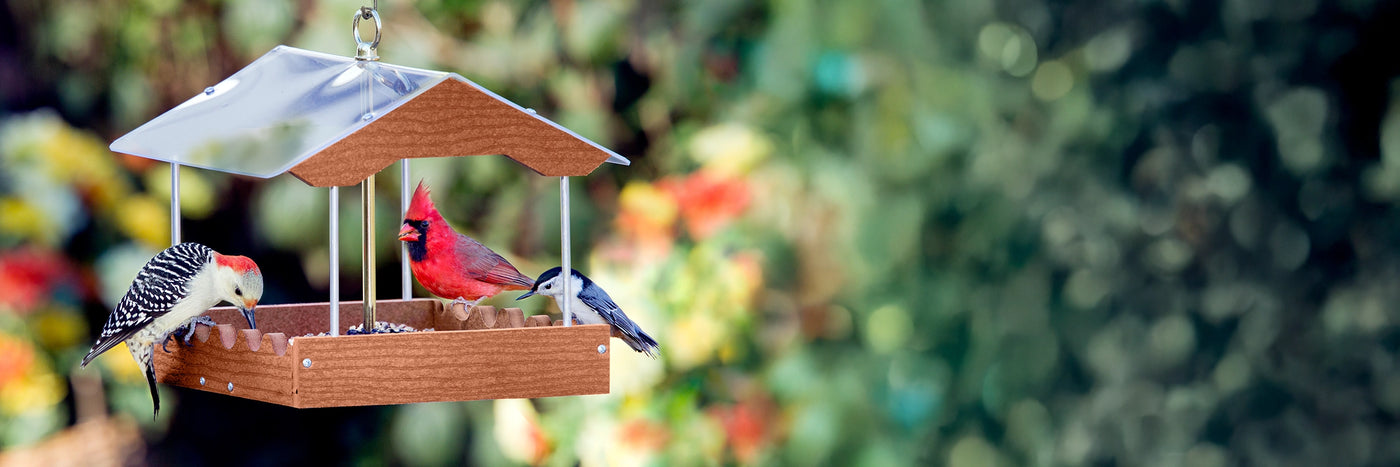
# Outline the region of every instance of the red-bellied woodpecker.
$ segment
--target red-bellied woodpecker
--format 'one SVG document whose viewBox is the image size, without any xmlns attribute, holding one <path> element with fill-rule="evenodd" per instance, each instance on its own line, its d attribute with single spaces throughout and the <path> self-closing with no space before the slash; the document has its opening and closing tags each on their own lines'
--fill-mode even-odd
<svg viewBox="0 0 1400 467">
<path fill-rule="evenodd" d="M 575 322 L 582 324 L 609 324 L 612 328 L 613 334 L 621 339 L 636 351 L 644 353 L 654 358 L 659 350 L 659 344 L 627 316 L 602 288 L 576 270 L 572 270 L 572 275 L 569 289 L 572 296 L 571 310 Z M 564 288 L 560 275 L 562 267 L 554 267 L 539 276 L 530 291 L 516 299 L 519 300 L 537 294 L 553 297 L 556 303 L 563 310 Z"/>
<path fill-rule="evenodd" d="M 263 293 L 263 280 L 257 265 L 247 257 L 220 254 L 206 246 L 195 243 L 181 243 L 162 251 L 145 264 L 102 328 L 100 336 L 82 362 L 84 367 L 94 359 L 120 342 L 125 341 L 130 352 L 148 381 L 156 414 L 159 409 L 159 398 L 156 390 L 153 364 L 155 347 L 163 347 L 171 335 L 183 330 L 185 344 L 189 344 L 196 324 L 213 324 L 212 320 L 201 315 L 219 302 L 229 302 L 243 314 L 250 328 L 256 328 L 254 310 Z"/>
<path fill-rule="evenodd" d="M 437 210 L 429 196 L 429 190 L 420 182 L 412 198 L 398 238 L 407 244 L 411 269 L 418 281 L 433 294 L 472 306 L 481 300 L 507 290 L 527 290 L 534 283 L 502 257 L 472 238 L 454 231 Z"/>
</svg>

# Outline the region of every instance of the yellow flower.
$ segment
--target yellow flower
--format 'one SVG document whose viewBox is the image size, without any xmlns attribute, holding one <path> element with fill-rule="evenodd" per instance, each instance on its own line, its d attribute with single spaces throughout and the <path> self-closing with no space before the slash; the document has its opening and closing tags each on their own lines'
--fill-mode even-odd
<svg viewBox="0 0 1400 467">
<path fill-rule="evenodd" d="M 217 205 L 215 197 L 215 187 L 203 171 L 190 168 L 182 168 L 180 183 L 181 212 L 186 218 L 203 219 L 213 212 Z M 169 164 L 163 164 L 152 168 L 146 172 L 143 178 L 148 191 L 155 197 L 168 203 L 170 196 L 170 173 L 171 169 Z"/>
<path fill-rule="evenodd" d="M 664 191 L 650 183 L 633 181 L 627 184 L 619 195 L 619 212 L 614 222 L 619 233 L 633 250 L 637 258 L 663 258 L 670 252 L 675 236 L 674 226 L 678 213 L 678 206 L 675 200 Z"/>
<path fill-rule="evenodd" d="M 86 335 L 86 324 L 80 316 L 71 310 L 62 310 L 56 309 L 41 312 L 35 315 L 32 322 L 35 337 L 42 346 L 49 349 L 62 349 L 78 344 Z"/>
<path fill-rule="evenodd" d="M 652 228 L 668 228 L 673 225 L 678 213 L 678 207 L 674 199 L 662 190 L 650 183 L 637 181 L 632 181 L 627 184 L 619 194 L 620 216 L 628 216 L 625 221 L 620 218 L 619 223 L 631 227 L 626 222 L 636 222 Z"/>
<path fill-rule="evenodd" d="M 170 224 L 168 207 L 148 196 L 138 195 L 127 199 L 118 209 L 117 221 L 119 226 L 124 233 L 133 238 L 142 242 L 147 246 L 155 248 L 162 248 L 168 244 Z"/>
<path fill-rule="evenodd" d="M 732 176 L 746 173 L 773 153 L 774 145 L 766 135 L 746 125 L 728 123 L 709 127 L 702 130 L 693 137 L 689 145 L 691 156 L 708 170 L 721 174 Z"/>
<path fill-rule="evenodd" d="M 35 363 L 35 353 L 33 347 L 26 342 L 7 335 L 0 334 L 0 388 L 7 387 L 30 373 Z"/>
<path fill-rule="evenodd" d="M 117 156 L 108 150 L 105 142 L 91 133 L 73 128 L 55 117 L 51 124 L 54 128 L 48 138 L 42 138 L 37 151 L 51 176 L 59 181 L 70 183 L 87 195 L 99 212 L 111 209 L 131 190 L 126 177 L 120 175 L 121 171 L 117 163 Z"/>
<path fill-rule="evenodd" d="M 66 386 L 63 380 L 52 373 L 45 361 L 39 358 L 31 344 L 25 341 L 8 336 L 0 335 L 0 412 L 11 415 L 38 408 L 46 408 L 56 404 L 66 396 Z"/>
<path fill-rule="evenodd" d="M 126 184 L 124 177 L 113 177 L 113 179 L 103 180 L 88 187 L 88 193 L 93 205 L 93 214 L 102 213 L 112 214 L 121 200 L 127 197 L 132 189 Z"/>
<path fill-rule="evenodd" d="M 34 372 L 0 388 L 0 412 L 13 415 L 35 409 L 51 407 L 66 398 L 67 387 L 63 379 L 44 368 L 42 372 Z"/>
<path fill-rule="evenodd" d="M 49 163 L 50 173 L 56 178 L 80 183 L 86 185 L 94 185 L 117 178 L 118 173 L 113 154 L 107 149 L 106 144 L 92 134 L 77 130 L 61 122 L 57 122 L 57 131 L 42 141 L 39 151 L 42 158 Z"/>
<path fill-rule="evenodd" d="M 42 184 L 67 192 L 71 190 L 74 199 L 80 199 L 92 204 L 97 212 L 112 212 L 118 201 L 125 197 L 130 190 L 129 183 L 117 161 L 121 159 L 106 148 L 106 142 L 92 133 L 70 127 L 55 112 L 44 110 L 10 118 L 0 124 L 0 159 L 7 165 L 24 173 L 31 184 Z M 42 201 L 30 199 L 31 204 L 37 205 L 39 209 L 53 208 Z"/>
<path fill-rule="evenodd" d="M 760 253 L 749 251 L 728 254 L 722 258 L 715 279 L 720 290 L 724 292 L 720 306 L 736 310 L 749 309 L 754 297 L 761 288 L 763 283 L 761 259 Z"/>
<path fill-rule="evenodd" d="M 748 251 L 731 253 L 723 243 L 706 242 L 699 245 L 691 251 L 684 268 L 670 284 L 675 297 L 682 297 L 696 309 L 710 310 L 719 317 L 733 323 L 743 318 L 746 311 L 750 310 L 753 299 L 762 286 L 762 273 L 759 253 Z"/>
<path fill-rule="evenodd" d="M 21 198 L 0 198 L 0 232 L 34 241 L 48 245 L 52 245 L 59 238 L 46 234 L 50 231 L 47 218 L 35 207 Z"/>
<path fill-rule="evenodd" d="M 665 335 L 670 337 L 662 354 L 680 371 L 704 364 L 713 358 L 721 342 L 727 338 L 727 329 L 708 313 L 692 313 L 673 322 Z"/>
<path fill-rule="evenodd" d="M 145 378 L 134 358 L 132 358 L 125 342 L 116 345 L 97 358 L 97 362 L 108 370 L 115 379 L 129 384 L 134 383 L 144 382 Z"/>
</svg>

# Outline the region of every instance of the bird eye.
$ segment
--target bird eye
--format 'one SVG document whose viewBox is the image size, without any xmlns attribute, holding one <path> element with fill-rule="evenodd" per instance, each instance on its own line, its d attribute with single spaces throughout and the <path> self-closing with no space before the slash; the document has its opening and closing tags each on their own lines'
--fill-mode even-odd
<svg viewBox="0 0 1400 467">
<path fill-rule="evenodd" d="M 235 292 L 235 295 L 241 296 L 241 290 L 239 287 L 235 287 L 234 294 Z"/>
<path fill-rule="evenodd" d="M 552 289 L 552 284 L 548 285 L 547 286 L 546 284 L 545 289 Z"/>
</svg>

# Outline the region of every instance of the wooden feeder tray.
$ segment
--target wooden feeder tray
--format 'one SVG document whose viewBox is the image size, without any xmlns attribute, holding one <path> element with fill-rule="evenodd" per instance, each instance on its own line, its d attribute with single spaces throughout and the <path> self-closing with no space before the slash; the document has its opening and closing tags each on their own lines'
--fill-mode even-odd
<svg viewBox="0 0 1400 467">
<path fill-rule="evenodd" d="M 557 326 L 544 315 L 525 320 L 519 308 L 496 309 L 487 305 L 466 310 L 460 304 L 447 309 L 436 299 L 378 300 L 378 320 L 436 331 L 309 337 L 305 335 L 329 330 L 329 303 L 259 306 L 259 326 L 273 334 L 245 328 L 237 311 L 230 307 L 213 308 L 205 315 L 224 323 L 214 328 L 199 325 L 192 347 L 171 341 L 168 353 L 157 349 L 155 363 L 158 382 L 298 408 L 380 405 L 425 402 L 602 394 L 609 393 L 609 326 L 601 325 Z M 361 312 L 361 301 L 340 303 L 342 335 Z"/>
</svg>

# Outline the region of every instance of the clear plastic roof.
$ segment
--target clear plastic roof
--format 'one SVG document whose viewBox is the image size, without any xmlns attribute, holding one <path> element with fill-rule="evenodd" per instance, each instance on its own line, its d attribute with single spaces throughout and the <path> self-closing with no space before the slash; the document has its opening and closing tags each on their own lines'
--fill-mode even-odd
<svg viewBox="0 0 1400 467">
<path fill-rule="evenodd" d="M 110 147 L 114 151 L 169 162 L 261 178 L 277 176 L 442 81 L 453 78 L 489 92 L 456 74 L 398 66 L 304 50 L 280 45 L 230 77 L 114 141 Z M 609 151 L 611 163 L 628 164 L 628 160 Z"/>
</svg>

